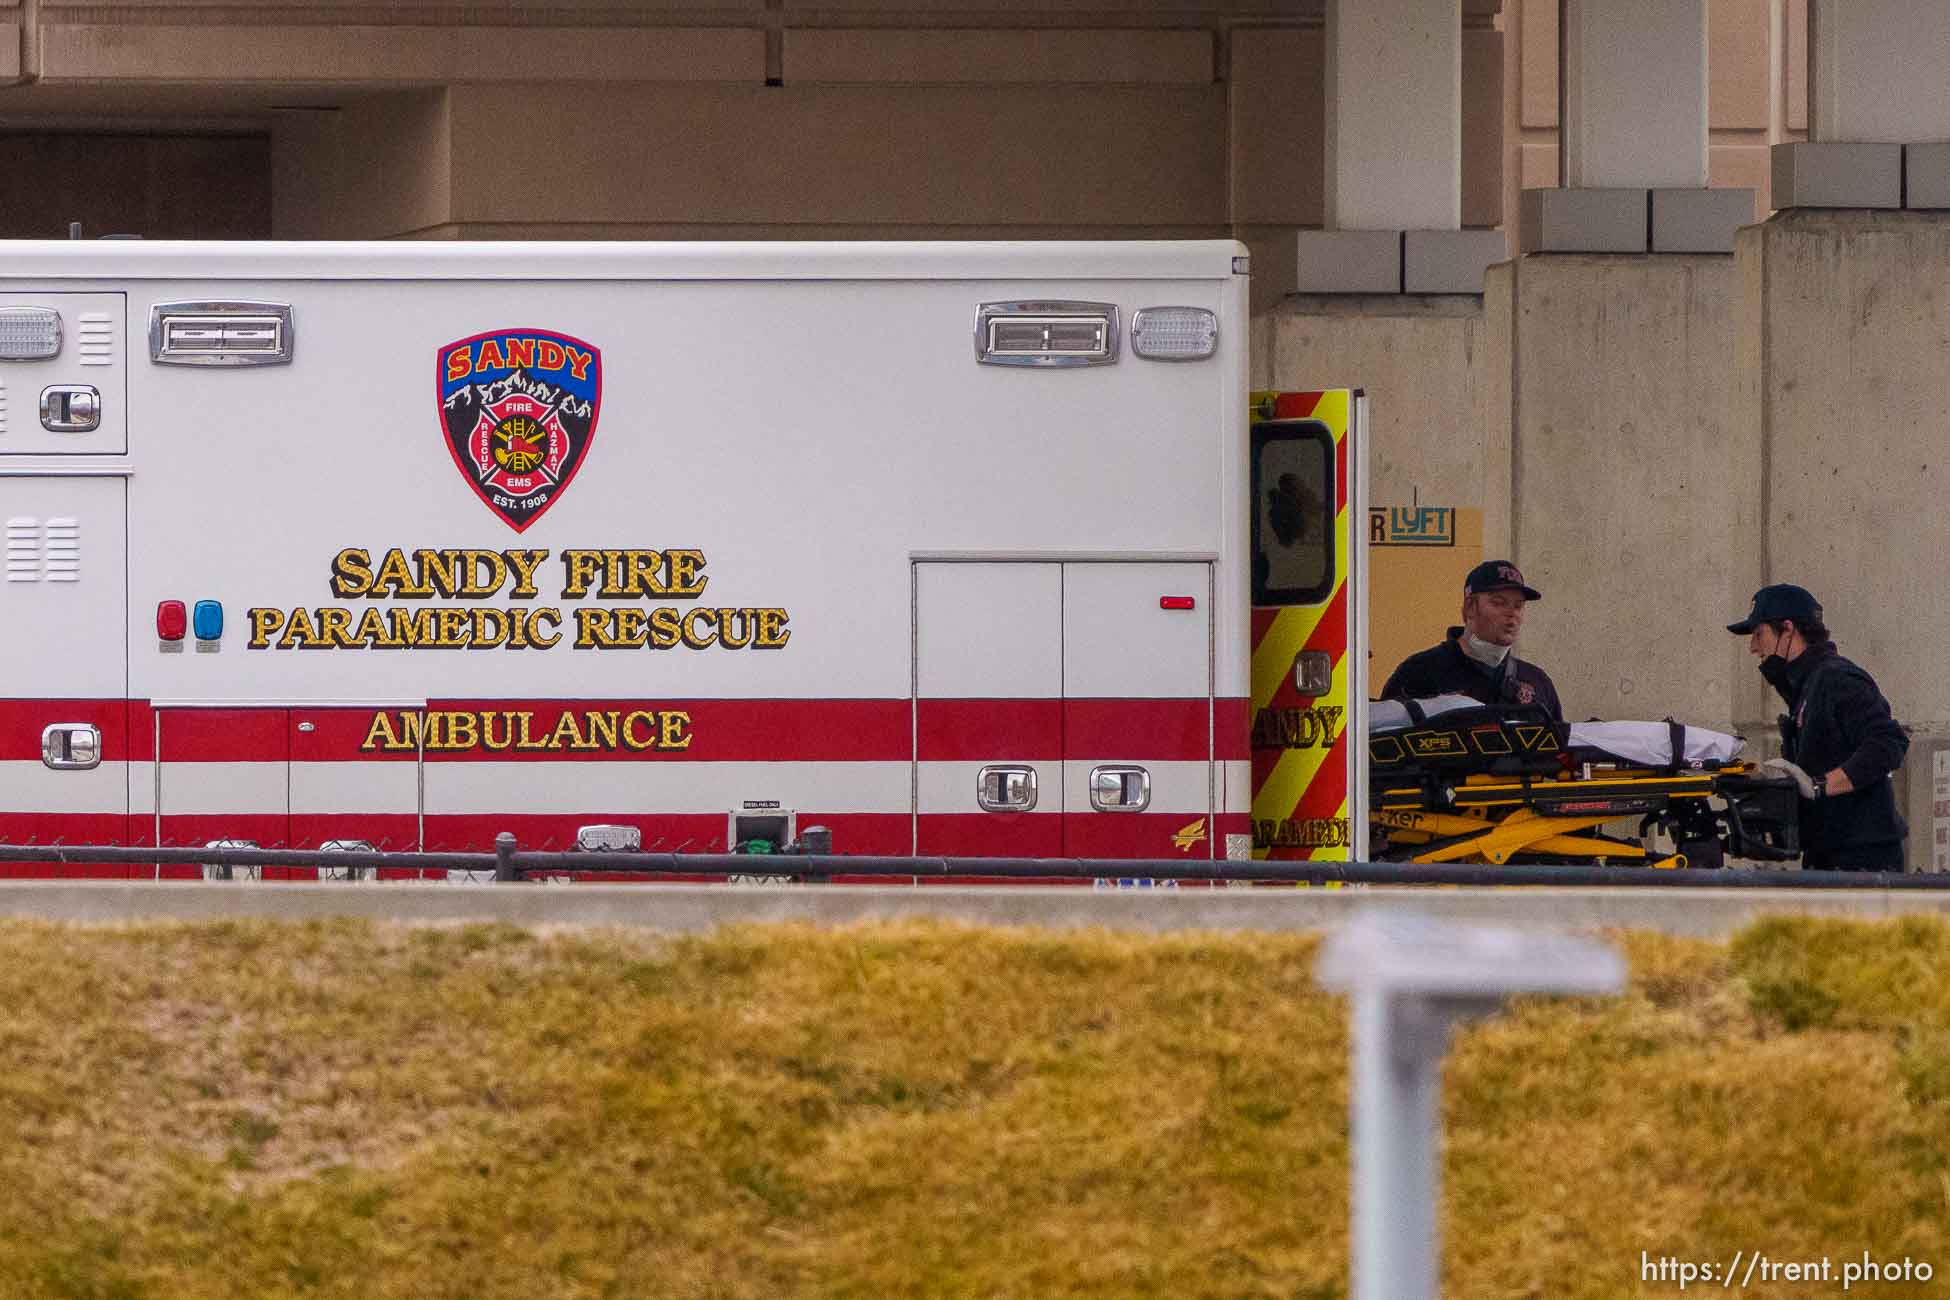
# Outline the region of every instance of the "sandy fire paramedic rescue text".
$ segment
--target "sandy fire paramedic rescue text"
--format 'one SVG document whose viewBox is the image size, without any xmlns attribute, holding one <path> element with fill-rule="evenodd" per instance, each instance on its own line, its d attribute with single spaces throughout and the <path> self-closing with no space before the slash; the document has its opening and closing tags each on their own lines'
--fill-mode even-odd
<svg viewBox="0 0 1950 1300">
<path fill-rule="evenodd" d="M 406 603 L 249 608 L 249 649 L 551 649 L 566 639 L 575 649 L 779 649 L 791 637 L 785 608 L 626 603 L 665 600 L 696 601 L 707 589 L 706 556 L 698 549 L 567 548 L 552 558 L 548 549 L 389 549 L 376 561 L 367 549 L 346 548 L 332 560 L 330 586 L 338 599 L 388 602 L 535 600 L 548 588 L 562 601 L 607 602 L 575 605 L 443 605 Z"/>
</svg>

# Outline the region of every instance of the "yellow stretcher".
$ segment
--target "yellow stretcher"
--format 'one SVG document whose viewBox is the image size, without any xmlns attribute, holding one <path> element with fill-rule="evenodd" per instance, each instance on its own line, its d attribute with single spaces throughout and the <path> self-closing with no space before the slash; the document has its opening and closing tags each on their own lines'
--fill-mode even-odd
<svg viewBox="0 0 1950 1300">
<path fill-rule="evenodd" d="M 1657 765 L 1578 742 L 1577 728 L 1553 722 L 1535 709 L 1482 706 L 1450 711 L 1370 733 L 1371 859 L 1429 863 L 1628 863 L 1670 868 L 1722 866 L 1728 857 L 1782 861 L 1798 854 L 1796 795 L 1793 780 L 1759 775 L 1750 763 L 1731 759 L 1688 759 L 1685 729 L 1673 724 L 1667 753 L 1681 756 Z M 1664 834 L 1674 851 L 1653 851 L 1645 844 L 1656 833 Z M 1635 836 L 1600 829 L 1636 819 Z"/>
</svg>

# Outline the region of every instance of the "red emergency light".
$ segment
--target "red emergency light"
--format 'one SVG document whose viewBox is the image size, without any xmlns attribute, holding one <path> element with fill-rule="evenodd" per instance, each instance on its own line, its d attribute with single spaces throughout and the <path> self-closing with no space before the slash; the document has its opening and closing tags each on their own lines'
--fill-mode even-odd
<svg viewBox="0 0 1950 1300">
<path fill-rule="evenodd" d="M 1195 608 L 1195 598 L 1190 596 L 1161 596 L 1159 604 L 1161 609 L 1168 610 L 1191 610 Z"/>
<path fill-rule="evenodd" d="M 181 641 L 185 638 L 187 627 L 187 617 L 184 602 L 177 600 L 163 600 L 157 605 L 156 622 L 158 639 L 165 641 Z"/>
</svg>

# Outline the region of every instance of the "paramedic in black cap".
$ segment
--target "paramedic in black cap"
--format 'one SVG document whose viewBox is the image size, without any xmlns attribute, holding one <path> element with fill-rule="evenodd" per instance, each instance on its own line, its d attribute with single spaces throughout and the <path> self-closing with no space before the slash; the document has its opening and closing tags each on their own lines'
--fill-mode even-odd
<svg viewBox="0 0 1950 1300">
<path fill-rule="evenodd" d="M 1805 868 L 1903 871 L 1906 825 L 1898 813 L 1890 774 L 1901 765 L 1910 741 L 1870 674 L 1838 653 L 1816 598 L 1800 585 L 1775 584 L 1756 591 L 1748 617 L 1727 626 L 1731 633 L 1749 636 L 1749 652 L 1761 658 L 1760 671 L 1786 702 L 1790 713 L 1780 716 L 1784 757 L 1806 773 L 1814 792 L 1799 803 L 1799 828 Z"/>
<path fill-rule="evenodd" d="M 1536 706 L 1545 710 L 1553 721 L 1563 721 L 1560 703 L 1551 679 L 1539 666 L 1517 659 L 1512 648 L 1522 625 L 1526 603 L 1542 599 L 1538 591 L 1526 585 L 1520 570 L 1510 561 L 1489 561 L 1474 568 L 1465 579 L 1461 626 L 1449 628 L 1445 642 L 1405 659 L 1383 685 L 1382 699 L 1424 699 L 1443 694 L 1462 694 L 1487 703 Z"/>
</svg>

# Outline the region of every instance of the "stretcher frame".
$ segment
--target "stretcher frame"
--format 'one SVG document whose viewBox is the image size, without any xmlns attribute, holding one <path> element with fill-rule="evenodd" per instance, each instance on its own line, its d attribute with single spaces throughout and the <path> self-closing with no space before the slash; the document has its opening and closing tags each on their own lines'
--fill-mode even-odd
<svg viewBox="0 0 1950 1300">
<path fill-rule="evenodd" d="M 1568 728 L 1533 709 L 1484 706 L 1418 722 L 1408 728 L 1370 737 L 1371 859 L 1425 863 L 1625 863 L 1663 868 L 1720 867 L 1730 857 L 1779 862 L 1798 855 L 1793 782 L 1763 776 L 1747 761 L 1650 767 L 1567 745 Z M 1676 847 L 1670 854 L 1647 847 L 1654 832 L 1664 832 Z M 1599 828 L 1634 817 L 1639 824 L 1631 836 Z M 1686 751 L 1675 723 L 1674 753 Z"/>
</svg>

